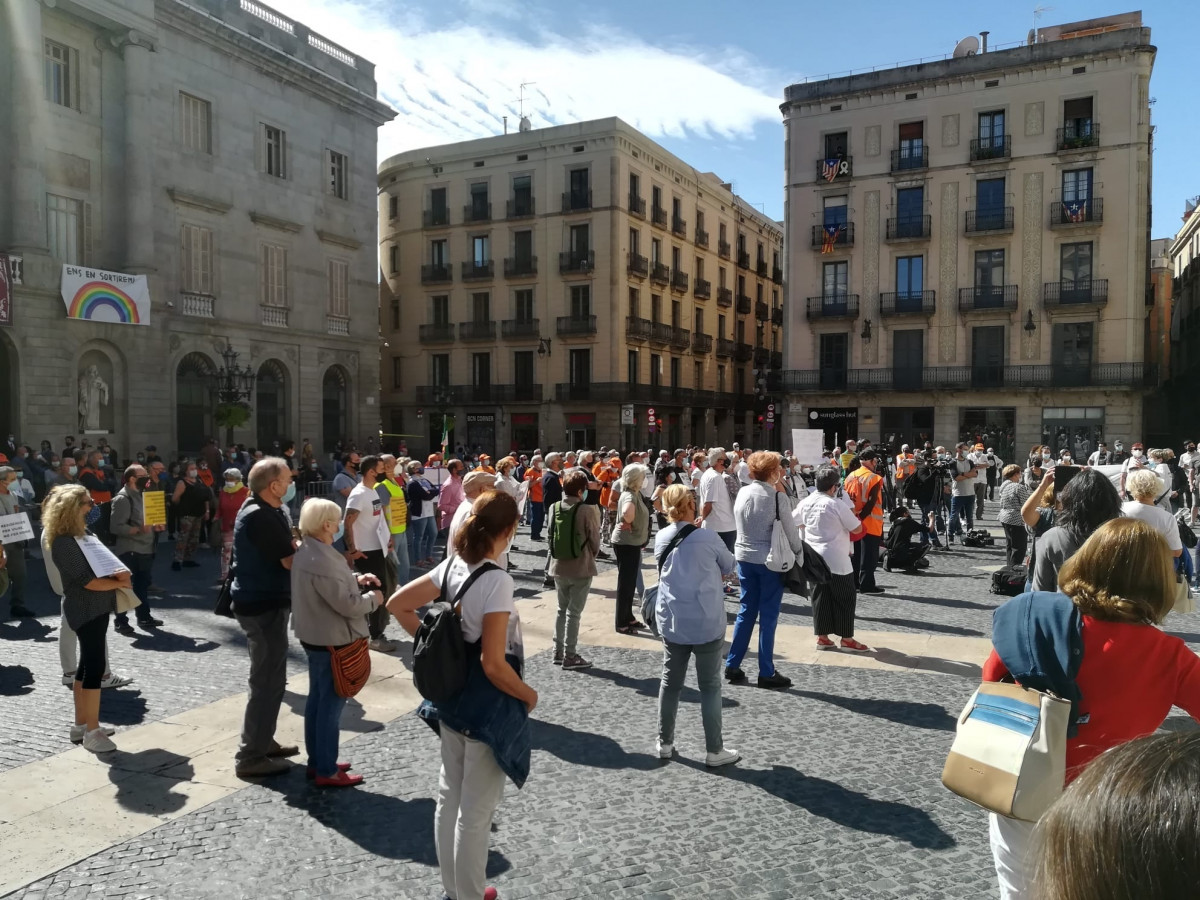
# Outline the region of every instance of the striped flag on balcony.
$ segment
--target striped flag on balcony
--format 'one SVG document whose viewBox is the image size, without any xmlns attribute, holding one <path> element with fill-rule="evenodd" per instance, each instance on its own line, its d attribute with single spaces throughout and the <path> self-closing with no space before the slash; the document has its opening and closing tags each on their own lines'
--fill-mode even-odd
<svg viewBox="0 0 1200 900">
<path fill-rule="evenodd" d="M 1084 222 L 1087 216 L 1087 207 L 1086 202 L 1075 201 L 1065 204 L 1065 209 L 1069 222 L 1073 224 L 1078 224 Z"/>
<path fill-rule="evenodd" d="M 824 159 L 822 165 L 822 177 L 828 182 L 832 183 L 839 175 L 843 173 L 843 166 L 844 160 L 836 158 Z"/>
<path fill-rule="evenodd" d="M 828 254 L 834 251 L 836 242 L 844 229 L 844 225 L 839 224 L 824 225 L 823 232 L 821 254 Z"/>
</svg>

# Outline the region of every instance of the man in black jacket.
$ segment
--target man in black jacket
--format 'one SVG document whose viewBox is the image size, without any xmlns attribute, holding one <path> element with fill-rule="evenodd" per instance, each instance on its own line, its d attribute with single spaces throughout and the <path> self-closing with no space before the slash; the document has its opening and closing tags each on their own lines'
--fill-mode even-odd
<svg viewBox="0 0 1200 900">
<path fill-rule="evenodd" d="M 552 505 L 562 500 L 562 477 L 563 461 L 560 454 L 553 452 L 546 455 L 545 460 L 546 471 L 542 477 L 543 495 L 543 507 L 548 516 Z M 549 574 L 549 569 L 551 558 L 549 543 L 548 541 L 543 586 L 549 588 L 554 587 L 554 580 Z"/>
</svg>

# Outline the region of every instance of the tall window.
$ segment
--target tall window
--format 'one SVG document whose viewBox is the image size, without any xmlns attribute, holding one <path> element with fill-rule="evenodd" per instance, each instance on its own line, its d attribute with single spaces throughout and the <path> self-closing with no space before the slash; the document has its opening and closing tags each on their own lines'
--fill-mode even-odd
<svg viewBox="0 0 1200 900">
<path fill-rule="evenodd" d="M 657 186 L 652 186 L 652 207 L 656 210 L 660 210 L 663 208 L 662 193 L 662 189 Z"/>
<path fill-rule="evenodd" d="M 1065 138 L 1080 138 L 1090 136 L 1092 132 L 1093 116 L 1093 101 L 1091 97 L 1085 97 L 1063 101 Z"/>
<path fill-rule="evenodd" d="M 696 361 L 693 365 L 693 387 L 697 390 L 702 390 L 704 382 L 704 366 L 702 362 Z"/>
<path fill-rule="evenodd" d="M 186 148 L 208 154 L 212 153 L 211 130 L 211 103 L 184 92 L 179 93 L 179 103 L 181 134 L 181 141 Z"/>
<path fill-rule="evenodd" d="M 1005 359 L 1005 336 L 1007 326 L 980 326 L 972 328 L 971 340 L 972 344 L 972 382 L 974 386 L 1000 386 L 1003 382 L 1003 371 Z"/>
<path fill-rule="evenodd" d="M 438 325 L 444 326 L 449 324 L 449 297 L 446 295 L 434 295 L 430 299 L 431 324 Z"/>
<path fill-rule="evenodd" d="M 186 224 L 181 227 L 181 264 L 180 281 L 181 291 L 189 293 L 214 294 L 212 265 L 213 261 L 212 243 L 213 237 L 212 229 Z"/>
<path fill-rule="evenodd" d="M 587 318 L 591 315 L 590 296 L 590 285 L 573 285 L 570 290 L 570 314 L 572 318 L 577 319 Z"/>
<path fill-rule="evenodd" d="M 661 383 L 662 369 L 661 356 L 657 354 L 650 354 L 650 383 L 652 387 L 658 387 Z"/>
<path fill-rule="evenodd" d="M 1086 379 L 1092 365 L 1093 343 L 1093 322 L 1083 323 L 1058 323 L 1053 326 L 1052 347 L 1052 359 L 1055 370 L 1056 383 L 1062 383 L 1061 380 L 1078 384 L 1080 379 Z"/>
<path fill-rule="evenodd" d="M 682 387 L 681 378 L 681 360 L 677 357 L 670 358 L 670 364 L 671 386 L 676 387 Z"/>
<path fill-rule="evenodd" d="M 1002 110 L 980 113 L 978 117 L 979 143 L 981 150 L 1003 150 L 1005 130 L 1005 114 Z"/>
<path fill-rule="evenodd" d="M 819 379 L 822 388 L 840 388 L 846 385 L 849 356 L 849 335 L 845 333 L 822 333 L 819 337 Z"/>
<path fill-rule="evenodd" d="M 639 288 L 631 287 L 628 289 L 629 311 L 629 316 L 636 318 L 640 317 L 640 293 Z"/>
<path fill-rule="evenodd" d="M 514 245 L 514 256 L 522 271 L 529 269 L 532 264 L 533 255 L 532 230 L 527 230 L 515 231 L 513 235 Z"/>
<path fill-rule="evenodd" d="M 717 373 L 718 377 L 718 385 L 717 389 L 721 394 L 726 392 L 726 365 L 719 365 Z"/>
<path fill-rule="evenodd" d="M 699 308 L 694 310 L 694 331 L 698 334 L 704 333 L 704 310 Z"/>
<path fill-rule="evenodd" d="M 637 350 L 627 350 L 627 382 L 631 384 L 635 384 L 639 383 L 639 355 Z"/>
<path fill-rule="evenodd" d="M 591 381 L 591 349 L 571 349 L 569 357 L 569 375 L 570 383 L 576 385 L 589 385 Z"/>
<path fill-rule="evenodd" d="M 393 388 L 403 388 L 403 383 L 402 371 L 403 367 L 403 359 L 400 357 L 392 357 L 392 374 Z"/>
<path fill-rule="evenodd" d="M 581 208 L 590 205 L 590 174 L 588 168 L 578 168 L 570 170 L 568 178 L 572 208 Z"/>
<path fill-rule="evenodd" d="M 51 256 L 65 264 L 85 264 L 84 243 L 84 205 L 81 201 L 53 194 L 47 194 L 47 235 L 48 245 Z"/>
<path fill-rule="evenodd" d="M 430 263 L 434 266 L 449 266 L 448 243 L 446 239 L 438 239 L 430 242 Z"/>
<path fill-rule="evenodd" d="M 825 159 L 844 158 L 848 155 L 848 133 L 843 131 L 827 134 L 824 138 Z"/>
<path fill-rule="evenodd" d="M 1062 198 L 1064 203 L 1079 202 L 1085 203 L 1091 198 L 1093 178 L 1093 169 L 1089 168 L 1065 171 L 1062 174 Z"/>
<path fill-rule="evenodd" d="M 491 320 L 490 311 L 490 296 L 489 292 L 476 292 L 472 294 L 472 318 L 474 322 L 487 322 Z"/>
<path fill-rule="evenodd" d="M 727 319 L 724 314 L 719 314 L 718 319 L 717 338 L 723 340 L 726 338 L 726 329 Z"/>
<path fill-rule="evenodd" d="M 1081 242 L 1062 245 L 1060 249 L 1060 280 L 1064 285 L 1077 286 L 1086 286 L 1092 281 L 1092 242 Z"/>
<path fill-rule="evenodd" d="M 535 383 L 534 351 L 515 351 L 514 356 L 514 384 L 521 386 L 530 386 Z"/>
<path fill-rule="evenodd" d="M 399 211 L 399 198 L 393 195 L 388 197 L 388 214 L 389 220 L 394 220 L 398 217 Z"/>
<path fill-rule="evenodd" d="M 394 244 L 389 247 L 389 266 L 390 274 L 397 274 L 399 270 L 399 249 L 398 245 Z"/>
<path fill-rule="evenodd" d="M 656 238 L 651 238 L 651 256 L 650 260 L 651 264 L 656 264 L 662 261 L 662 241 Z"/>
<path fill-rule="evenodd" d="M 514 176 L 512 181 L 513 191 L 514 215 L 528 215 L 533 214 L 532 179 L 529 175 Z"/>
<path fill-rule="evenodd" d="M 431 354 L 431 381 L 434 386 L 448 386 L 450 382 L 450 359 L 449 354 Z"/>
<path fill-rule="evenodd" d="M 675 272 L 680 272 L 682 268 L 682 255 L 680 247 L 672 247 L 672 270 Z"/>
<path fill-rule="evenodd" d="M 628 179 L 628 191 L 630 198 L 640 198 L 640 177 L 638 174 L 630 172 Z"/>
<path fill-rule="evenodd" d="M 897 168 L 903 169 L 923 167 L 925 154 L 923 139 L 923 122 L 914 122 L 912 123 L 904 123 L 899 126 L 899 156 Z"/>
<path fill-rule="evenodd" d="M 343 200 L 348 199 L 349 161 L 347 155 L 336 151 L 327 150 L 327 163 L 329 175 L 328 190 L 334 196 Z"/>
<path fill-rule="evenodd" d="M 446 224 L 448 221 L 448 210 L 447 189 L 444 187 L 436 187 L 430 189 L 430 209 L 432 217 L 432 224 Z"/>
<path fill-rule="evenodd" d="M 824 263 L 822 267 L 822 295 L 827 301 L 844 302 L 848 289 L 848 263 L 844 261 Z"/>
<path fill-rule="evenodd" d="M 582 259 L 588 255 L 590 244 L 590 230 L 588 224 L 572 225 L 569 231 L 569 249 L 574 259 Z"/>
<path fill-rule="evenodd" d="M 281 178 L 286 177 L 286 134 L 282 129 L 268 125 L 263 125 L 264 171 L 269 175 Z"/>
<path fill-rule="evenodd" d="M 661 295 L 651 294 L 651 321 L 655 323 L 661 322 L 662 318 L 662 300 Z"/>
<path fill-rule="evenodd" d="M 532 289 L 523 289 L 514 291 L 514 307 L 515 319 L 520 322 L 532 322 L 534 318 L 534 293 Z"/>
<path fill-rule="evenodd" d="M 470 213 L 472 221 L 482 221 L 490 218 L 489 187 L 486 182 L 476 182 L 469 185 Z"/>
<path fill-rule="evenodd" d="M 489 387 L 491 383 L 491 352 L 477 352 L 472 354 L 472 385 L 476 387 Z"/>
<path fill-rule="evenodd" d="M 331 259 L 328 263 L 328 313 L 333 316 L 348 317 L 349 313 L 349 264 L 347 260 Z"/>
<path fill-rule="evenodd" d="M 395 331 L 400 329 L 401 310 L 399 298 L 394 298 L 391 302 L 391 329 Z"/>
<path fill-rule="evenodd" d="M 910 257 L 900 257 L 896 259 L 896 285 L 897 299 L 921 298 L 923 287 L 923 256 L 912 256 Z"/>
<path fill-rule="evenodd" d="M 897 189 L 897 202 L 896 209 L 897 213 L 896 232 L 896 237 L 921 237 L 923 232 L 924 200 L 924 188 L 920 187 Z"/>
<path fill-rule="evenodd" d="M 491 261 L 490 250 L 490 241 L 488 236 L 484 235 L 472 236 L 472 262 L 477 267 L 484 267 Z"/>
<path fill-rule="evenodd" d="M 75 81 L 78 57 L 76 51 L 62 44 L 49 40 L 44 40 L 45 73 L 44 74 L 46 99 L 50 102 L 61 106 L 78 109 L 77 87 Z"/>
<path fill-rule="evenodd" d="M 704 233 L 705 218 L 703 210 L 697 209 L 695 213 L 696 221 L 696 230 L 698 234 Z"/>
<path fill-rule="evenodd" d="M 630 228 L 629 233 L 629 251 L 632 256 L 640 255 L 640 230 L 637 228 Z"/>
<path fill-rule="evenodd" d="M 827 227 L 834 226 L 846 226 L 848 219 L 847 208 L 847 198 L 844 194 L 839 196 L 831 196 L 823 198 L 823 226 Z"/>
<path fill-rule="evenodd" d="M 260 303 L 267 306 L 284 307 L 288 306 L 287 283 L 287 248 L 272 244 L 262 244 L 260 254 Z"/>
</svg>

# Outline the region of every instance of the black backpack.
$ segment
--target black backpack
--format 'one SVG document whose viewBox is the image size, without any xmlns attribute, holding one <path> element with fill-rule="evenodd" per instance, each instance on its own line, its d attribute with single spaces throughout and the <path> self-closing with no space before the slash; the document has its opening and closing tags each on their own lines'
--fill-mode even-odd
<svg viewBox="0 0 1200 900">
<path fill-rule="evenodd" d="M 469 664 L 469 653 L 463 634 L 459 609 L 463 596 L 482 574 L 500 567 L 492 563 L 486 563 L 470 574 L 452 601 L 448 600 L 444 582 L 440 598 L 425 613 L 414 637 L 413 666 L 413 683 L 422 697 L 434 703 L 450 701 L 466 687 Z"/>
<path fill-rule="evenodd" d="M 1006 566 L 992 573 L 991 593 L 1012 597 L 1024 593 L 1028 575 L 1028 568 L 1022 564 L 1014 566 Z"/>
</svg>

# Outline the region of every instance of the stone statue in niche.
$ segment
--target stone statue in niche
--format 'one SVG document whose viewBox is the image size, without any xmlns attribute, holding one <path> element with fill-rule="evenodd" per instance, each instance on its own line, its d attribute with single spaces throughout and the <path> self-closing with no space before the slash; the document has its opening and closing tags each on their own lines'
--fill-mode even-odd
<svg viewBox="0 0 1200 900">
<path fill-rule="evenodd" d="M 101 421 L 101 411 L 103 406 L 108 406 L 110 402 L 110 386 L 101 376 L 98 366 L 89 364 L 78 378 L 79 398 L 78 408 L 79 414 L 79 428 L 82 433 L 97 432 L 102 430 Z"/>
</svg>

